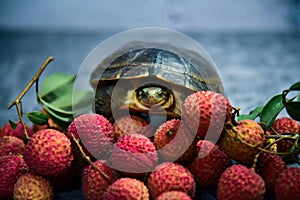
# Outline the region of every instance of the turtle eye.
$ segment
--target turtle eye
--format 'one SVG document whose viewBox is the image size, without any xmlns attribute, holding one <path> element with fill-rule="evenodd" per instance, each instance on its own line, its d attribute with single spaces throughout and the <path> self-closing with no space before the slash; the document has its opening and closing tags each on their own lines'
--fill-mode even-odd
<svg viewBox="0 0 300 200">
<path fill-rule="evenodd" d="M 157 93 L 160 98 L 165 98 L 169 96 L 169 92 L 166 90 L 160 89 Z"/>
<path fill-rule="evenodd" d="M 141 90 L 139 90 L 138 93 L 138 99 L 142 99 L 147 98 L 147 93 L 145 91 Z"/>
</svg>

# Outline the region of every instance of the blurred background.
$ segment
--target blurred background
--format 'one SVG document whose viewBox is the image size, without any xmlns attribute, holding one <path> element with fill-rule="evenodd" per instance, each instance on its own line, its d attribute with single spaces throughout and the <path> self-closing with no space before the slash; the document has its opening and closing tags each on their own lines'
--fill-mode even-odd
<svg viewBox="0 0 300 200">
<path fill-rule="evenodd" d="M 235 107 L 240 107 L 242 113 L 247 113 L 255 107 L 264 103 L 274 95 L 280 92 L 299 80 L 300 70 L 300 13 L 300 4 L 298 0 L 225 0 L 125 0 L 116 0 L 104 1 L 92 0 L 88 1 L 78 0 L 53 0 L 49 1 L 29 0 L 0 0 L 0 76 L 1 81 L 0 90 L 0 125 L 6 123 L 8 119 L 18 120 L 17 115 L 14 108 L 6 112 L 7 106 L 22 90 L 31 79 L 45 59 L 49 56 L 54 56 L 55 60 L 50 64 L 42 75 L 41 79 L 51 73 L 62 72 L 75 74 L 86 56 L 99 43 L 116 33 L 133 28 L 151 26 L 169 28 L 182 32 L 196 40 L 208 51 L 220 70 L 227 96 Z M 33 87 L 23 99 L 23 111 L 40 110 L 35 100 L 35 92 Z"/>
</svg>

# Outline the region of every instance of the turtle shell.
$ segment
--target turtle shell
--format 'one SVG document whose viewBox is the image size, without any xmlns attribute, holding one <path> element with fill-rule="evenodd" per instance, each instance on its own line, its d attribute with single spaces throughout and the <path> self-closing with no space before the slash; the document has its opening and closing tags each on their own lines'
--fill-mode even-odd
<svg viewBox="0 0 300 200">
<path fill-rule="evenodd" d="M 186 96 L 196 91 L 210 90 L 223 93 L 223 87 L 222 82 L 212 61 L 202 55 L 189 50 L 180 49 L 166 45 L 161 46 L 150 44 L 143 46 L 143 43 L 135 43 L 122 48 L 109 56 L 101 62 L 93 72 L 91 76 L 91 84 L 96 91 L 94 105 L 95 112 L 101 114 L 109 119 L 113 120 L 112 114 L 115 113 L 121 114 L 128 109 L 132 112 L 148 114 L 152 108 L 143 106 L 140 104 L 133 94 L 141 88 L 146 87 L 161 87 L 166 88 L 171 91 L 173 100 L 166 104 L 164 108 L 169 118 L 177 118 L 181 116 L 181 106 Z M 156 113 L 165 113 L 159 111 Z"/>
<path fill-rule="evenodd" d="M 213 64 L 195 52 L 179 50 L 173 51 L 156 47 L 145 47 L 132 49 L 118 56 L 114 55 L 103 61 L 93 72 L 91 78 L 91 83 L 94 87 L 100 84 L 106 84 L 110 82 L 114 82 L 120 79 L 136 79 L 148 77 L 154 77 L 167 83 L 184 87 L 193 91 L 210 90 L 215 91 L 220 93 L 224 93 L 222 82 Z M 117 59 L 112 60 L 113 57 Z"/>
</svg>

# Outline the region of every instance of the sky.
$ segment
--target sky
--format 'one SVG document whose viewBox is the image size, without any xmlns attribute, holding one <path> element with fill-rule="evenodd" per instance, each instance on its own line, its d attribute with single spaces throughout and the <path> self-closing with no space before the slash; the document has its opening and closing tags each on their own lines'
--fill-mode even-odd
<svg viewBox="0 0 300 200">
<path fill-rule="evenodd" d="M 53 0 L 49 1 L 33 0 L 0 0 L 0 29 L 33 30 L 69 30 L 86 31 L 116 29 L 124 29 L 149 26 L 154 26 L 170 28 L 179 30 L 204 31 L 251 30 L 285 30 L 292 28 L 289 18 L 291 15 L 291 10 L 289 4 L 292 0 L 212 0 L 112 0 L 108 1 L 92 0 L 87 1 L 81 0 Z"/>
</svg>

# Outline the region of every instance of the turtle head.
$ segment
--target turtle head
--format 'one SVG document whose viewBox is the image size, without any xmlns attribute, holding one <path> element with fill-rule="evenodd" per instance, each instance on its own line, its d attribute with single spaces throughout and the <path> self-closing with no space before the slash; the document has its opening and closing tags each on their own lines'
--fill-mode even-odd
<svg viewBox="0 0 300 200">
<path fill-rule="evenodd" d="M 136 97 L 136 98 L 139 102 L 141 104 L 147 107 L 150 107 L 154 105 L 163 105 L 167 103 L 170 99 L 172 95 L 171 91 L 168 89 L 164 87 L 160 86 L 145 86 L 137 89 L 135 93 Z"/>
</svg>

